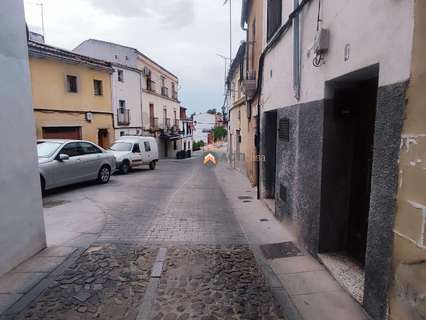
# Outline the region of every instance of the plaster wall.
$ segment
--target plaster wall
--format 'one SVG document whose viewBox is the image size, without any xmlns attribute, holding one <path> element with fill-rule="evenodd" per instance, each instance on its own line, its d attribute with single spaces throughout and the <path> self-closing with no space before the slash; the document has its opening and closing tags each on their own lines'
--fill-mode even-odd
<svg viewBox="0 0 426 320">
<path fill-rule="evenodd" d="M 268 53 L 265 59 L 262 98 L 263 111 L 296 104 L 324 99 L 325 93 L 325 82 L 343 75 L 370 65 L 380 63 L 379 87 L 405 81 L 410 77 L 410 68 L 413 26 L 413 0 L 404 1 L 384 0 L 342 1 L 338 0 L 322 1 L 320 17 L 322 21 L 320 27 L 330 30 L 330 48 L 325 57 L 325 64 L 318 68 L 312 65 L 314 54 L 312 50 L 316 31 L 316 24 L 318 12 L 318 0 L 314 0 L 303 9 L 301 16 L 301 44 L 302 52 L 301 75 L 301 97 L 299 101 L 294 98 L 292 80 L 293 68 L 293 28 L 289 29 L 278 44 Z M 293 9 L 293 3 L 289 1 L 283 1 L 283 24 Z M 347 44 L 350 48 L 349 60 L 345 61 L 344 55 Z M 266 7 L 263 14 L 266 18 Z"/>
<path fill-rule="evenodd" d="M 38 168 L 37 163 L 33 115 L 31 99 L 31 87 L 25 26 L 24 10 L 22 1 L 10 0 L 4 0 L 0 16 L 0 65 L 2 72 L 0 76 L 0 95 L 2 103 L 0 110 L 0 132 L 3 137 L 0 143 L 1 150 L 6 150 L 0 158 L 0 276 L 44 248 L 46 244 Z"/>
<path fill-rule="evenodd" d="M 422 1 L 415 1 L 415 16 L 414 39 L 411 70 L 411 77 L 407 94 L 407 102 L 405 120 L 402 134 L 399 164 L 399 180 L 397 198 L 397 207 L 394 231 L 393 270 L 394 274 L 393 285 L 390 297 L 390 317 L 397 319 L 405 319 L 410 320 L 426 318 L 426 198 L 426 109 L 424 103 L 426 99 L 426 66 L 423 59 L 426 54 L 426 3 Z"/>
<path fill-rule="evenodd" d="M 144 128 L 148 130 L 150 127 L 150 119 L 149 108 L 150 104 L 154 104 L 154 117 L 158 118 L 158 123 L 160 128 L 165 128 L 164 115 L 164 109 L 168 110 L 167 111 L 167 118 L 170 118 L 171 124 L 173 127 L 174 115 L 175 110 L 176 112 L 176 119 L 179 120 L 180 118 L 180 103 L 174 100 L 165 98 L 158 94 L 156 94 L 146 90 L 143 90 L 142 97 L 142 116 L 144 120 Z"/>
<path fill-rule="evenodd" d="M 84 65 L 76 65 L 64 63 L 52 60 L 30 57 L 30 64 L 32 87 L 33 103 L 33 107 L 52 110 L 89 111 L 111 112 L 112 108 L 111 76 L 109 72 L 94 70 Z M 67 92 L 66 87 L 66 75 L 75 75 L 78 79 L 78 93 L 73 93 Z M 94 96 L 94 80 L 102 80 L 103 93 L 102 96 Z"/>
<path fill-rule="evenodd" d="M 62 112 L 45 112 L 35 111 L 34 115 L 36 122 L 36 134 L 38 139 L 43 139 L 43 127 L 81 127 L 82 139 L 90 141 L 99 145 L 98 132 L 99 129 L 108 129 L 108 141 L 111 145 L 114 141 L 114 131 L 112 114 L 93 114 L 93 118 L 91 122 L 86 121 L 84 113 Z"/>
<path fill-rule="evenodd" d="M 141 74 L 133 70 L 114 66 L 114 73 L 112 76 L 112 104 L 113 106 L 112 111 L 114 114 L 114 120 L 117 133 L 119 134 L 121 128 L 130 128 L 136 131 L 137 129 L 141 130 L 143 126 L 143 120 L 148 121 L 148 118 L 142 119 L 142 105 Z M 119 107 L 119 100 L 123 100 L 126 101 L 126 108 L 130 110 L 130 124 L 126 126 L 119 126 L 117 120 L 117 111 Z M 123 81 L 118 81 L 118 70 L 123 71 Z"/>
</svg>

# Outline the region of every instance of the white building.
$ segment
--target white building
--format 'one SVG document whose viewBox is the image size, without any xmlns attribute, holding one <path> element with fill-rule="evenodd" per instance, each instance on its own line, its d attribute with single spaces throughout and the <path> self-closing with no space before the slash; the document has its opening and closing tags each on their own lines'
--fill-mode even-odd
<svg viewBox="0 0 426 320">
<path fill-rule="evenodd" d="M 37 163 L 35 133 L 34 129 L 35 125 L 33 116 L 26 30 L 23 5 L 22 1 L 10 0 L 4 0 L 0 14 L 0 67 L 2 71 L 0 77 L 0 97 L 2 104 L 0 111 L 0 132 L 3 138 L 0 142 L 1 155 L 0 162 L 0 276 L 44 248 L 46 244 L 40 186 L 40 179 Z"/>
<path fill-rule="evenodd" d="M 116 115 L 117 136 L 133 134 L 151 134 L 157 138 L 161 157 L 174 157 L 176 152 L 180 151 L 178 147 L 180 138 L 179 132 L 180 122 L 180 102 L 178 98 L 179 81 L 177 77 L 163 67 L 140 52 L 137 49 L 94 39 L 89 39 L 80 44 L 73 51 L 113 63 L 115 70 L 113 85 L 113 103 Z"/>
<path fill-rule="evenodd" d="M 208 137 L 210 132 L 211 134 L 212 129 L 215 128 L 216 122 L 216 116 L 215 114 L 205 113 L 201 113 L 194 115 L 193 120 L 194 128 L 193 137 L 194 141 L 199 142 L 197 141 L 202 141 L 206 144 L 208 144 Z"/>
</svg>

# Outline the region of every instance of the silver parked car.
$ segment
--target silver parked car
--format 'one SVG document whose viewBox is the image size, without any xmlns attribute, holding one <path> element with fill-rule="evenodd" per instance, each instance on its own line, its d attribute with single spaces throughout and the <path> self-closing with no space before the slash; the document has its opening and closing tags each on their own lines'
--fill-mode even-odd
<svg viewBox="0 0 426 320">
<path fill-rule="evenodd" d="M 97 179 L 100 183 L 104 184 L 109 182 L 111 174 L 115 171 L 116 165 L 113 154 L 108 153 L 100 147 L 90 142 L 77 140 L 37 140 L 37 147 L 41 185 L 42 191 L 58 187 L 91 180 Z"/>
</svg>

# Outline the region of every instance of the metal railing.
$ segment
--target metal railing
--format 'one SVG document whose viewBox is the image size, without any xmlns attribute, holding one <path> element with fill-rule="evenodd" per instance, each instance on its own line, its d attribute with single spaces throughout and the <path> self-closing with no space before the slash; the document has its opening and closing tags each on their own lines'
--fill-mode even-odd
<svg viewBox="0 0 426 320">
<path fill-rule="evenodd" d="M 171 127 L 171 119 L 169 118 L 164 118 L 163 121 L 164 129 L 170 129 Z"/>
<path fill-rule="evenodd" d="M 129 125 L 130 123 L 130 110 L 128 109 L 119 108 L 117 111 L 117 121 L 118 125 Z"/>
<path fill-rule="evenodd" d="M 172 90 L 172 99 L 177 100 L 178 100 L 178 93 L 175 89 L 173 92 Z"/>
<path fill-rule="evenodd" d="M 159 119 L 156 117 L 151 117 L 150 120 L 150 127 L 152 130 L 156 130 L 159 129 Z"/>
<path fill-rule="evenodd" d="M 168 92 L 168 88 L 163 86 L 161 89 L 161 95 L 165 96 L 166 97 L 170 96 L 169 95 Z"/>
<path fill-rule="evenodd" d="M 149 91 L 156 92 L 156 83 L 150 79 L 147 79 L 147 90 Z"/>
</svg>

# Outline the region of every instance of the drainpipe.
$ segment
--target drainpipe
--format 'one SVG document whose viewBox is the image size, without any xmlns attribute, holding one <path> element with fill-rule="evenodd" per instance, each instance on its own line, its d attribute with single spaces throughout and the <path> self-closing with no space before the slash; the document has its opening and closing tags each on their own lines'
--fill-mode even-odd
<svg viewBox="0 0 426 320">
<path fill-rule="evenodd" d="M 294 16 L 293 31 L 293 83 L 294 97 L 298 100 L 300 99 L 301 73 L 301 56 L 300 33 L 300 19 L 298 14 Z M 294 0 L 294 8 L 299 8 L 299 0 Z"/>
<path fill-rule="evenodd" d="M 144 130 L 143 113 L 143 89 L 142 72 L 139 72 L 140 80 L 140 95 L 141 113 L 141 134 L 144 134 Z"/>
</svg>

